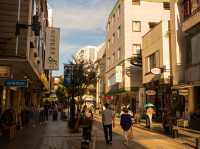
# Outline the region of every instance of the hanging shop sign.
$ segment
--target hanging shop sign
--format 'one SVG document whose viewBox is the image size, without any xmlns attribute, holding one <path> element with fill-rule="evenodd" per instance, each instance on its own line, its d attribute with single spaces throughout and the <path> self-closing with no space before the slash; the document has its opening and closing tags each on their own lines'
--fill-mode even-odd
<svg viewBox="0 0 200 149">
<path fill-rule="evenodd" d="M 19 87 L 24 88 L 28 87 L 28 81 L 26 80 L 7 80 L 4 82 L 5 86 L 12 87 Z"/>
<path fill-rule="evenodd" d="M 152 70 L 151 68 L 151 73 L 156 74 L 161 74 L 161 69 L 159 68 L 153 68 Z"/>
<path fill-rule="evenodd" d="M 156 94 L 156 91 L 154 90 L 147 90 L 146 93 L 147 95 L 152 96 Z"/>
<path fill-rule="evenodd" d="M 179 92 L 179 95 L 188 96 L 189 94 L 189 93 L 188 89 L 181 89 L 177 92 Z"/>
<path fill-rule="evenodd" d="M 121 83 L 122 81 L 122 66 L 116 66 L 116 73 L 115 78 L 116 76 L 116 81 L 117 83 Z"/>
<path fill-rule="evenodd" d="M 6 66 L 0 66 L 0 78 L 9 78 L 10 76 L 10 67 Z"/>
<path fill-rule="evenodd" d="M 45 69 L 50 70 L 58 70 L 59 68 L 59 46 L 60 34 L 60 30 L 59 28 L 49 27 L 48 27 L 46 31 L 46 48 L 45 53 L 46 51 L 45 56 Z"/>
<path fill-rule="evenodd" d="M 40 77 L 40 79 L 44 86 L 44 88 L 48 90 L 49 86 L 49 82 L 48 82 L 47 78 L 43 72 Z"/>
</svg>

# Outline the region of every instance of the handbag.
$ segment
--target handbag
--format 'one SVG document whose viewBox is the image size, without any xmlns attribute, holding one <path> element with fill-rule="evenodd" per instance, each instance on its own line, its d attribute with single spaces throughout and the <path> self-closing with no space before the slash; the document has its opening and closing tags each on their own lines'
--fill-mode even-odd
<svg viewBox="0 0 200 149">
<path fill-rule="evenodd" d="M 128 131 L 128 140 L 132 140 L 133 138 L 133 136 L 132 125 Z"/>
</svg>

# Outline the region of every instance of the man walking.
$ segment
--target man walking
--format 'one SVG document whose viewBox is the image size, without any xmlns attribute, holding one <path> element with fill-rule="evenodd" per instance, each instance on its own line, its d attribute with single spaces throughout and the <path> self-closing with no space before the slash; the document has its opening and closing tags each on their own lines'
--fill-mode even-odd
<svg viewBox="0 0 200 149">
<path fill-rule="evenodd" d="M 106 102 L 105 107 L 106 108 L 102 113 L 102 120 L 104 131 L 105 138 L 106 142 L 106 144 L 112 144 L 112 123 L 114 128 L 114 117 L 111 109 L 109 109 L 109 104 L 107 103 Z"/>
</svg>

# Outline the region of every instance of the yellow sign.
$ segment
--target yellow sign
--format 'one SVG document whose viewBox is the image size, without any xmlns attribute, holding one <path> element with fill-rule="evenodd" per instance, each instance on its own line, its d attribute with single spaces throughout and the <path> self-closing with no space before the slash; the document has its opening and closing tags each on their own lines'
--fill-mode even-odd
<svg viewBox="0 0 200 149">
<path fill-rule="evenodd" d="M 47 91 L 49 87 L 48 84 L 49 84 L 47 79 L 44 73 L 42 73 L 40 77 L 40 79 L 42 82 L 46 90 L 47 88 Z"/>
</svg>

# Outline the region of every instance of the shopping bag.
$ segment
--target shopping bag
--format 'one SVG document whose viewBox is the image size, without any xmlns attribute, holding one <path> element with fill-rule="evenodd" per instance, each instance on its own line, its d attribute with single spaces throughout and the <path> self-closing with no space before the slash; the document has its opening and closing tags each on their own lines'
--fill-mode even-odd
<svg viewBox="0 0 200 149">
<path fill-rule="evenodd" d="M 132 126 L 128 131 L 128 140 L 132 140 L 133 138 L 133 133 Z"/>
</svg>

